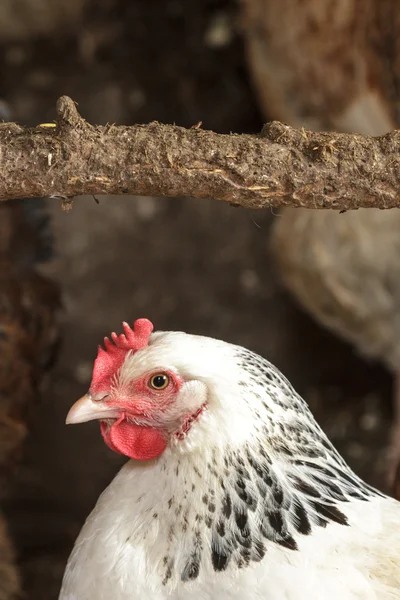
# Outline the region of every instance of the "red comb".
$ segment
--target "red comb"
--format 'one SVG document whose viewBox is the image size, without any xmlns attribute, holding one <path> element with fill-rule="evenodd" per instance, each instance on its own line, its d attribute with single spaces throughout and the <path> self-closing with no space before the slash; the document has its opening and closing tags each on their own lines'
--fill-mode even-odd
<svg viewBox="0 0 400 600">
<path fill-rule="evenodd" d="M 110 384 L 110 380 L 116 373 L 124 361 L 127 353 L 130 351 L 136 351 L 147 346 L 149 342 L 149 337 L 153 329 L 153 325 L 148 319 L 142 318 L 135 321 L 132 329 L 126 322 L 123 322 L 124 333 L 118 336 L 114 331 L 111 335 L 112 341 L 107 337 L 104 338 L 105 350 L 99 344 L 97 357 L 95 361 L 90 389 L 92 393 L 97 393 L 103 390 L 108 391 Z"/>
</svg>

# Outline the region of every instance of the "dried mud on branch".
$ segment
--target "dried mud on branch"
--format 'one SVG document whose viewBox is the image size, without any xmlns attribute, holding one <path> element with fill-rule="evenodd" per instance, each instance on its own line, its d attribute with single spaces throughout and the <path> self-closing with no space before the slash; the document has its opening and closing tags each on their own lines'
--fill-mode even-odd
<svg viewBox="0 0 400 600">
<path fill-rule="evenodd" d="M 290 206 L 347 210 L 363 207 L 392 208 L 400 205 L 400 131 L 395 131 L 378 138 L 352 134 L 320 133 L 295 129 L 279 122 L 270 122 L 258 135 L 220 134 L 194 127 L 189 129 L 155 122 L 143 125 L 123 126 L 92 126 L 79 115 L 75 103 L 65 95 L 57 101 L 57 122 L 52 124 L 43 124 L 35 128 L 24 128 L 14 123 L 0 123 L 0 199 L 49 196 L 71 198 L 80 195 L 123 194 L 147 196 L 190 196 L 196 198 L 212 198 L 247 208 Z"/>
</svg>

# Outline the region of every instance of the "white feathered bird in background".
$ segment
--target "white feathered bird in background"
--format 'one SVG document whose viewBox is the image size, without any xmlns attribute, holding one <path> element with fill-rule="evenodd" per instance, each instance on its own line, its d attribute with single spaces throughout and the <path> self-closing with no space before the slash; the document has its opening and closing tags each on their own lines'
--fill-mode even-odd
<svg viewBox="0 0 400 600">
<path fill-rule="evenodd" d="M 153 324 L 142 318 L 131 328 L 124 322 L 124 334 L 105 340 L 105 349 L 99 348 L 90 389 L 69 411 L 68 424 L 98 419 L 104 440 L 110 448 L 131 458 L 103 494 L 83 527 L 67 565 L 60 600 L 195 600 L 387 600 L 400 598 L 400 503 L 375 491 L 354 474 L 323 433 L 304 402 L 281 373 L 271 363 L 244 348 L 208 338 L 177 332 L 152 332 Z"/>
<path fill-rule="evenodd" d="M 298 128 L 354 132 L 378 137 L 400 126 L 400 13 L 398 0 L 242 0 L 243 31 L 248 55 L 248 62 L 262 110 L 267 118 L 279 119 Z M 393 421 L 386 482 L 400 500 L 400 212 L 397 208 L 384 211 L 370 208 L 339 214 L 335 210 L 285 208 L 275 221 L 270 240 L 270 246 L 283 281 L 303 307 L 320 323 L 352 344 L 363 357 L 382 361 L 394 376 Z"/>
</svg>

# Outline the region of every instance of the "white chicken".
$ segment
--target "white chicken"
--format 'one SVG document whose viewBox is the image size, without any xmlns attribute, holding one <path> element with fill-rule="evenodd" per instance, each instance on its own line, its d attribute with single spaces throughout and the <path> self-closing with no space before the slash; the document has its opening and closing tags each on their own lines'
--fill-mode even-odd
<svg viewBox="0 0 400 600">
<path fill-rule="evenodd" d="M 110 448 L 131 458 L 104 492 L 83 527 L 67 564 L 59 600 L 286 600 L 387 600 L 400 598 L 400 503 L 376 491 L 356 476 L 327 439 L 304 402 L 281 373 L 271 363 L 244 348 L 208 338 L 177 332 L 152 332 L 153 325 L 146 319 L 136 320 L 133 330 L 124 322 L 124 334 L 105 340 L 105 349 L 99 348 L 89 392 L 70 409 L 66 423 L 77 423 L 98 419 L 104 440 Z"/>
</svg>

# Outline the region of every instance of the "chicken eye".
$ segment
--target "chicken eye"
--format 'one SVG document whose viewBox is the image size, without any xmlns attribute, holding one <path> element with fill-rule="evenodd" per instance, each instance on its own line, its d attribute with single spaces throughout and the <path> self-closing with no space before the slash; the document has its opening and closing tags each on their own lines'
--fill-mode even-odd
<svg viewBox="0 0 400 600">
<path fill-rule="evenodd" d="M 150 387 L 157 390 L 161 390 L 165 389 L 168 385 L 170 381 L 170 378 L 165 374 L 160 373 L 162 374 L 157 374 L 152 376 L 149 382 Z"/>
</svg>

